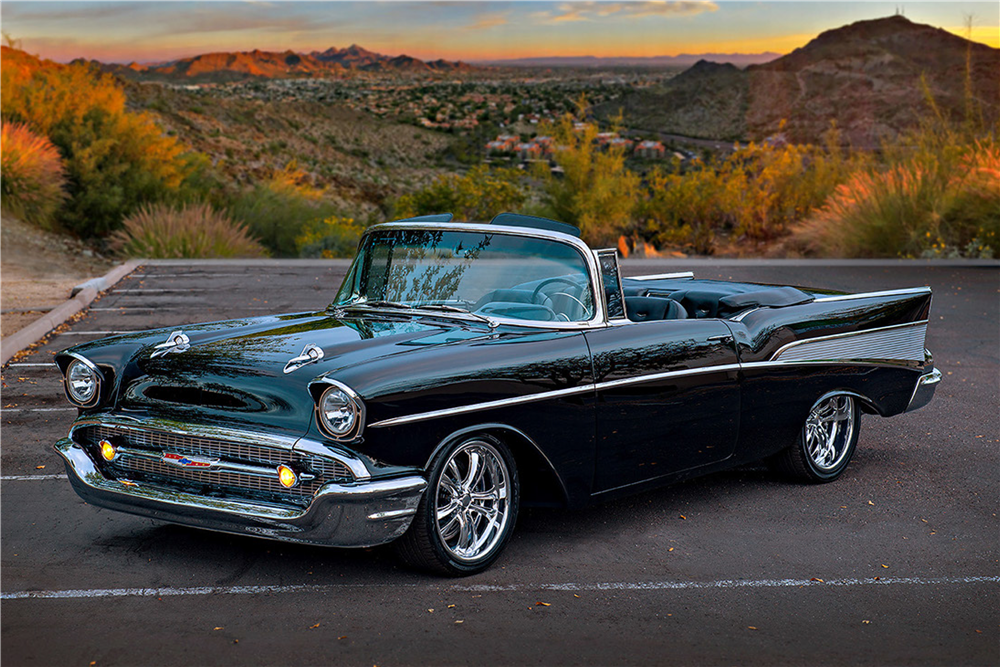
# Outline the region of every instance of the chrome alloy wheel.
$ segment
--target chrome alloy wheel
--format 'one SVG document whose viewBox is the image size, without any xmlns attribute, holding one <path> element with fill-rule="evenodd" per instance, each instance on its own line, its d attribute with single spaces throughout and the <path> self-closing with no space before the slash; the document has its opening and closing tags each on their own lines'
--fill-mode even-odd
<svg viewBox="0 0 1000 667">
<path fill-rule="evenodd" d="M 853 398 L 845 395 L 836 395 L 820 401 L 811 410 L 804 426 L 805 450 L 812 463 L 819 471 L 824 472 L 836 469 L 851 450 L 854 434 L 856 412 Z"/>
<path fill-rule="evenodd" d="M 451 453 L 444 465 L 435 492 L 435 526 L 442 545 L 458 561 L 469 562 L 491 553 L 503 536 L 510 516 L 509 486 L 510 475 L 503 456 L 491 443 L 479 439 L 468 441 Z"/>
</svg>

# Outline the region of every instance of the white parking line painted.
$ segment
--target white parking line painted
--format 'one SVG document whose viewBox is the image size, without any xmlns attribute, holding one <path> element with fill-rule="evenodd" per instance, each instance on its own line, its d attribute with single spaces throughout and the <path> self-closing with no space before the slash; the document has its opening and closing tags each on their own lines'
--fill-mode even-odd
<svg viewBox="0 0 1000 667">
<path fill-rule="evenodd" d="M 98 312 L 102 311 L 111 312 L 136 311 L 199 311 L 219 311 L 223 306 L 210 306 L 204 307 L 182 306 L 173 307 L 157 306 L 130 306 L 90 308 L 90 312 Z M 267 311 L 274 312 L 276 307 L 258 307 L 244 306 L 237 309 L 241 311 Z M 130 333 L 128 332 L 113 332 L 116 333 Z"/>
<path fill-rule="evenodd" d="M 108 331 L 72 331 L 62 332 L 58 334 L 62 336 L 83 335 L 114 335 L 131 333 L 135 333 L 137 331 L 115 330 L 110 330 Z M 116 309 L 103 309 L 106 310 L 118 310 Z M 90 309 L 93 310 L 101 310 L 99 309 Z"/>
<path fill-rule="evenodd" d="M 7 365 L 11 368 L 20 367 L 38 367 L 57 368 L 57 366 L 53 360 L 52 362 L 40 363 L 14 362 Z"/>
<path fill-rule="evenodd" d="M 0 409 L 0 413 L 15 412 L 44 412 L 75 411 L 78 409 L 74 407 L 59 407 L 57 408 L 4 408 Z"/>
<path fill-rule="evenodd" d="M 66 474 L 51 474 L 47 475 L 16 475 L 0 476 L 0 481 L 37 481 L 44 480 L 67 479 L 69 478 Z"/>
<path fill-rule="evenodd" d="M 218 273 L 212 272 L 210 273 L 201 272 L 197 273 L 160 273 L 138 274 L 134 273 L 129 277 L 136 278 L 187 278 L 192 277 L 196 278 L 217 277 L 247 277 L 255 274 L 249 273 Z"/>
<path fill-rule="evenodd" d="M 837 587 L 910 585 L 933 586 L 992 583 L 1000 583 L 1000 576 L 972 576 L 926 578 L 920 577 L 851 578 L 822 581 L 815 579 L 743 580 L 739 579 L 703 582 L 691 581 L 556 583 L 498 585 L 456 585 L 450 586 L 389 583 L 369 583 L 321 585 L 262 585 L 176 588 L 172 587 L 9 591 L 0 593 L 0 600 L 37 599 L 68 599 L 224 595 L 245 595 L 299 593 L 328 593 L 338 589 L 364 587 L 423 588 L 430 590 L 447 590 L 467 592 L 546 591 L 606 591 L 611 590 L 644 591 L 700 589 Z"/>
<path fill-rule="evenodd" d="M 156 288 L 126 288 L 120 289 L 111 290 L 111 293 L 133 294 L 136 293 L 157 293 L 180 292 L 204 292 L 208 290 L 201 288 L 166 288 L 162 289 Z"/>
</svg>

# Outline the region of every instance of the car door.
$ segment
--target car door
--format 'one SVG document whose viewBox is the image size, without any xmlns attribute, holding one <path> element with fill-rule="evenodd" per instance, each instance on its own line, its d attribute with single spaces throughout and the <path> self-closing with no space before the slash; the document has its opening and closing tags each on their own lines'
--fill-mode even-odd
<svg viewBox="0 0 1000 667">
<path fill-rule="evenodd" d="M 734 454 L 739 428 L 740 407 L 739 366 L 730 328 L 720 319 L 684 319 L 629 322 L 614 304 L 623 303 L 607 293 L 621 290 L 617 270 L 611 271 L 605 256 L 601 258 L 610 326 L 585 333 L 593 359 L 596 389 L 596 450 L 594 492 L 599 493 L 719 462 Z"/>
</svg>

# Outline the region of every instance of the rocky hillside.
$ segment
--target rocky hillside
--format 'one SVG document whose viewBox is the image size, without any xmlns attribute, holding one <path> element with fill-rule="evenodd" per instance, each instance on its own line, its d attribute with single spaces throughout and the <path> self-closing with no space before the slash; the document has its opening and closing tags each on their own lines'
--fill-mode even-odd
<svg viewBox="0 0 1000 667">
<path fill-rule="evenodd" d="M 353 210 L 370 208 L 427 182 L 441 171 L 437 164 L 448 142 L 444 134 L 380 119 L 339 106 L 299 100 L 267 102 L 174 89 L 162 86 L 131 83 L 126 88 L 129 106 L 138 111 L 151 112 L 164 129 L 192 148 L 208 156 L 226 183 L 238 186 L 260 182 L 292 162 L 309 176 L 312 184 Z"/>
<path fill-rule="evenodd" d="M 931 26 L 913 23 L 900 15 L 887 18 L 860 22 L 823 33 L 803 47 L 773 61 L 740 70 L 732 66 L 699 63 L 660 88 L 640 91 L 597 109 L 598 115 L 609 115 L 623 107 L 626 124 L 638 128 L 720 140 L 743 139 L 760 140 L 778 132 L 784 119 L 786 137 L 795 142 L 817 142 L 835 120 L 845 140 L 857 147 L 877 147 L 881 140 L 913 127 L 930 111 L 923 81 L 941 112 L 959 118 L 965 109 L 966 57 L 971 64 L 970 91 L 987 124 L 996 123 L 1000 113 L 1000 51 Z"/>
<path fill-rule="evenodd" d="M 782 119 L 787 119 L 786 135 L 793 141 L 814 141 L 835 119 L 845 138 L 854 146 L 875 147 L 882 140 L 917 124 L 920 117 L 930 111 L 922 84 L 924 80 L 940 110 L 957 117 L 965 105 L 966 57 L 971 59 L 971 92 L 982 107 L 986 122 L 996 122 L 1000 108 L 1000 50 L 969 41 L 944 30 L 912 22 L 900 15 L 887 18 L 860 22 L 823 33 L 805 46 L 775 61 L 746 69 L 750 79 L 746 123 L 749 136 L 759 138 L 775 133 Z"/>
<path fill-rule="evenodd" d="M 624 113 L 625 123 L 631 128 L 649 131 L 663 131 L 692 137 L 722 140 L 738 140 L 744 137 L 746 130 L 744 118 L 747 109 L 748 79 L 744 71 L 731 64 L 720 64 L 702 60 L 661 86 L 631 94 L 604 104 L 594 110 L 597 116 L 613 116 L 620 110 Z"/>
<path fill-rule="evenodd" d="M 440 60 L 426 62 L 406 55 L 389 56 L 369 51 L 356 44 L 344 49 L 333 47 L 321 52 L 299 53 L 293 51 L 275 52 L 257 50 L 242 52 L 221 52 L 204 54 L 156 65 L 145 65 L 134 63 L 126 65 L 91 62 L 102 69 L 132 80 L 149 81 L 166 81 L 178 83 L 221 83 L 257 78 L 290 78 L 350 76 L 353 72 L 420 73 L 431 75 L 438 72 L 450 72 L 472 70 L 471 66 L 465 63 Z"/>
</svg>

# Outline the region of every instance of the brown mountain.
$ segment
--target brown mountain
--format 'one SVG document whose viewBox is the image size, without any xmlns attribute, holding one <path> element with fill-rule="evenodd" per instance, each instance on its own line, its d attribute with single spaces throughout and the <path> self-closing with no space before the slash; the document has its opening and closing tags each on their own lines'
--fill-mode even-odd
<svg viewBox="0 0 1000 667">
<path fill-rule="evenodd" d="M 987 123 L 995 123 L 1000 115 L 1000 50 L 976 43 L 931 26 L 913 23 L 900 15 L 886 18 L 859 22 L 823 33 L 803 47 L 773 61 L 740 70 L 734 67 L 701 62 L 658 88 L 633 93 L 595 109 L 597 115 L 610 115 L 623 108 L 626 123 L 641 129 L 713 139 L 763 139 L 778 132 L 783 120 L 786 137 L 793 141 L 817 143 L 835 120 L 844 140 L 858 147 L 877 147 L 880 141 L 916 126 L 931 111 L 922 81 L 943 113 L 959 118 L 965 107 L 966 57 L 970 64 L 969 88 Z"/>
<path fill-rule="evenodd" d="M 922 80 L 941 111 L 957 117 L 965 107 L 966 57 L 970 58 L 970 92 L 982 108 L 985 121 L 995 123 L 1000 113 L 1000 50 L 968 40 L 932 26 L 913 23 L 900 15 L 882 19 L 860 22 L 823 33 L 800 49 L 769 63 L 748 67 L 749 93 L 746 121 L 748 136 L 758 139 L 776 132 L 782 119 L 787 119 L 786 133 L 792 141 L 815 141 L 834 119 L 848 141 L 856 146 L 873 147 L 902 130 L 913 127 L 930 111 Z"/>
<path fill-rule="evenodd" d="M 409 73 L 471 69 L 465 63 L 440 60 L 429 63 L 404 55 L 392 57 L 370 51 L 355 44 L 342 50 L 333 47 L 321 52 L 317 51 L 307 54 L 291 51 L 277 52 L 261 51 L 209 53 L 161 64 L 145 66 L 134 63 L 127 65 L 91 62 L 102 69 L 130 79 L 184 82 L 223 82 L 244 80 L 250 78 L 290 78 L 342 76 L 351 71 L 369 71 Z"/>
</svg>

